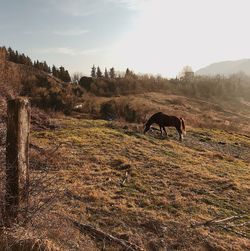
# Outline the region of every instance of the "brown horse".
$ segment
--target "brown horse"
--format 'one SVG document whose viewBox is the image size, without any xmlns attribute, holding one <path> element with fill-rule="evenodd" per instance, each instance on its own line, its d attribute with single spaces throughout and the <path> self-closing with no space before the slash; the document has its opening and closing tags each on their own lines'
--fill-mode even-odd
<svg viewBox="0 0 250 251">
<path fill-rule="evenodd" d="M 175 116 L 169 116 L 161 112 L 158 112 L 151 116 L 145 125 L 144 134 L 148 131 L 153 123 L 154 123 L 158 124 L 160 128 L 161 134 L 162 136 L 162 128 L 166 134 L 167 136 L 167 133 L 165 127 L 175 127 L 177 131 L 179 134 L 179 139 L 181 142 L 183 138 L 183 134 L 185 134 L 185 123 L 183 118 L 179 118 Z"/>
</svg>

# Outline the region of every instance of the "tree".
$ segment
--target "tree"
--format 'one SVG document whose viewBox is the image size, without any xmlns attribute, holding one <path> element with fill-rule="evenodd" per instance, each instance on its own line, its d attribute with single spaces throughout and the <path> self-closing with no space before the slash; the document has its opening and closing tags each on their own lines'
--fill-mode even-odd
<svg viewBox="0 0 250 251">
<path fill-rule="evenodd" d="M 105 68 L 104 76 L 105 78 L 109 78 L 109 74 L 108 73 L 107 68 Z"/>
<path fill-rule="evenodd" d="M 129 68 L 127 68 L 125 74 L 125 78 L 128 78 L 130 76 L 130 72 Z"/>
<path fill-rule="evenodd" d="M 63 67 L 61 66 L 59 69 L 57 68 L 53 65 L 52 70 L 48 65 L 46 61 L 40 62 L 37 60 L 33 62 L 32 62 L 30 58 L 23 53 L 20 53 L 17 51 L 12 50 L 10 46 L 7 51 L 5 47 L 0 47 L 1 50 L 1 48 L 3 49 L 4 48 L 6 52 L 7 59 L 12 62 L 20 64 L 23 64 L 28 66 L 32 66 L 37 69 L 43 71 L 47 73 L 51 73 L 52 71 L 53 76 L 59 78 L 65 82 L 70 82 L 71 80 L 71 78 L 68 71 Z"/>
<path fill-rule="evenodd" d="M 34 65 L 33 64 L 31 59 L 29 59 L 31 58 L 27 56 L 26 59 L 26 64 L 30 66 Z"/>
<path fill-rule="evenodd" d="M 42 66 L 43 70 L 44 71 L 48 73 L 49 73 L 49 67 L 46 62 L 45 60 L 43 63 L 43 68 Z"/>
<path fill-rule="evenodd" d="M 67 82 L 71 82 L 71 78 L 69 73 L 67 69 L 64 74 L 64 81 Z"/>
<path fill-rule="evenodd" d="M 109 72 L 109 75 L 111 79 L 114 79 L 116 76 L 115 72 L 114 67 L 112 67 Z"/>
<path fill-rule="evenodd" d="M 80 78 L 79 83 L 85 90 L 90 91 L 91 85 L 94 81 L 93 78 L 84 76 Z"/>
<path fill-rule="evenodd" d="M 92 78 L 96 78 L 96 68 L 93 64 L 93 66 L 91 70 L 91 76 Z"/>
<path fill-rule="evenodd" d="M 81 72 L 74 72 L 71 77 L 74 84 L 75 83 L 79 83 L 79 82 L 83 75 Z"/>
<path fill-rule="evenodd" d="M 64 81 L 64 74 L 65 70 L 63 66 L 60 66 L 59 69 L 59 74 L 58 78 Z"/>
<path fill-rule="evenodd" d="M 58 78 L 65 82 L 70 82 L 71 80 L 70 76 L 68 71 L 66 70 L 65 69 L 62 65 L 59 69 L 59 74 Z"/>
<path fill-rule="evenodd" d="M 51 67 L 49 65 L 48 68 L 48 73 L 52 73 Z"/>
<path fill-rule="evenodd" d="M 23 53 L 20 55 L 18 55 L 18 63 L 22 64 L 26 64 L 26 57 Z"/>
<path fill-rule="evenodd" d="M 14 53 L 14 55 L 13 62 L 18 63 L 20 63 L 18 51 L 16 50 Z"/>
<path fill-rule="evenodd" d="M 58 77 L 58 72 L 56 67 L 55 66 L 54 64 L 52 67 L 52 73 L 54 77 Z"/>
<path fill-rule="evenodd" d="M 14 62 L 15 58 L 15 54 L 14 50 L 11 50 L 13 49 L 9 47 L 8 50 L 8 60 Z"/>
<path fill-rule="evenodd" d="M 189 80 L 193 78 L 194 77 L 194 73 L 191 66 L 186 66 L 184 67 L 183 68 L 181 72 L 180 71 L 179 77 L 180 79 Z"/>
<path fill-rule="evenodd" d="M 127 68 L 125 74 L 125 78 L 136 78 L 137 76 L 136 75 L 133 71 L 129 70 L 129 68 Z"/>
<path fill-rule="evenodd" d="M 99 78 L 103 77 L 103 75 L 98 65 L 96 74 L 97 78 Z"/>
</svg>

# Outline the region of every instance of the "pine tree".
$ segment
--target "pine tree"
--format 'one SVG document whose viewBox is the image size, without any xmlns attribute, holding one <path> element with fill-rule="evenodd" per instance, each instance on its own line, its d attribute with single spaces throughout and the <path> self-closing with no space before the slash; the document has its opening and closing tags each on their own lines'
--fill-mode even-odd
<svg viewBox="0 0 250 251">
<path fill-rule="evenodd" d="M 125 78 L 131 78 L 136 79 L 137 77 L 135 73 L 132 71 L 128 69 L 130 68 L 127 68 L 125 74 Z"/>
<path fill-rule="evenodd" d="M 105 78 L 109 78 L 109 74 L 108 73 L 107 68 L 105 68 L 104 76 Z"/>
<path fill-rule="evenodd" d="M 15 53 L 9 46 L 8 51 L 8 60 L 14 62 L 15 57 Z"/>
<path fill-rule="evenodd" d="M 52 71 L 51 68 L 52 67 L 48 66 L 48 73 L 50 73 L 51 75 Z"/>
<path fill-rule="evenodd" d="M 115 78 L 116 76 L 115 72 L 114 67 L 112 67 L 109 72 L 109 75 L 111 79 Z"/>
<path fill-rule="evenodd" d="M 63 81 L 66 82 L 71 82 L 71 78 L 69 73 L 67 69 L 64 73 L 64 77 Z"/>
<path fill-rule="evenodd" d="M 64 81 L 65 75 L 65 70 L 63 66 L 60 66 L 59 69 L 59 73 L 58 78 Z"/>
<path fill-rule="evenodd" d="M 91 76 L 92 78 L 96 78 L 96 68 L 93 64 L 93 66 L 91 70 Z"/>
<path fill-rule="evenodd" d="M 126 69 L 125 78 L 129 78 L 129 77 L 131 74 L 129 68 Z"/>
<path fill-rule="evenodd" d="M 58 77 L 58 72 L 56 67 L 55 66 L 54 64 L 52 67 L 52 75 L 56 77 Z"/>
<path fill-rule="evenodd" d="M 35 62 L 34 60 L 34 66 L 36 69 L 40 69 L 41 68 L 40 63 L 37 59 Z"/>
<path fill-rule="evenodd" d="M 18 51 L 15 51 L 13 57 L 13 62 L 18 63 L 20 63 L 20 59 L 19 56 Z"/>
<path fill-rule="evenodd" d="M 97 78 L 99 78 L 103 77 L 103 75 L 101 71 L 99 66 L 98 65 L 96 74 Z"/>
<path fill-rule="evenodd" d="M 29 59 L 31 58 L 27 56 L 26 59 L 26 63 L 28 66 L 32 66 L 33 64 L 31 59 Z"/>
<path fill-rule="evenodd" d="M 43 63 L 43 71 L 47 72 L 48 74 L 49 70 L 49 67 L 46 62 L 45 60 Z"/>
</svg>

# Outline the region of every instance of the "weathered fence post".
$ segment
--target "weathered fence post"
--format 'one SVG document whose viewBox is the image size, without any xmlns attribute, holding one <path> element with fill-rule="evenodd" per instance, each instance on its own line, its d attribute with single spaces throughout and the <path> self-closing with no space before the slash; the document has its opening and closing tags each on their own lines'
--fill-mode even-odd
<svg viewBox="0 0 250 251">
<path fill-rule="evenodd" d="M 5 213 L 6 223 L 8 224 L 17 220 L 20 208 L 24 208 L 28 206 L 29 177 L 29 138 L 30 116 L 30 106 L 29 102 L 27 98 L 19 97 L 20 98 L 9 100 L 8 103 L 7 134 L 6 145 L 6 183 L 5 206 Z"/>
</svg>

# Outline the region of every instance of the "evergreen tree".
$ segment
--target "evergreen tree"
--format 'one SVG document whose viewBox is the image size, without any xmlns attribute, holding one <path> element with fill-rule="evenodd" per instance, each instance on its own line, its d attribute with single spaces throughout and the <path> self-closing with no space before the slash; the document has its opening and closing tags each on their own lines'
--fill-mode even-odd
<svg viewBox="0 0 250 251">
<path fill-rule="evenodd" d="M 97 78 L 99 78 L 103 77 L 103 75 L 98 65 L 96 74 Z"/>
<path fill-rule="evenodd" d="M 93 66 L 91 70 L 91 76 L 92 78 L 96 78 L 96 68 L 93 64 Z"/>
<path fill-rule="evenodd" d="M 62 65 L 59 69 L 58 71 L 57 69 L 57 77 L 63 81 L 66 82 L 70 82 L 71 80 L 69 73 Z"/>
<path fill-rule="evenodd" d="M 8 60 L 13 62 L 15 57 L 15 54 L 13 50 L 9 47 L 8 50 Z"/>
<path fill-rule="evenodd" d="M 49 65 L 48 68 L 48 73 L 52 73 L 51 67 Z"/>
<path fill-rule="evenodd" d="M 18 63 L 22 64 L 26 64 L 26 58 L 24 54 L 20 54 L 22 55 L 18 55 Z"/>
<path fill-rule="evenodd" d="M 13 61 L 11 59 L 12 49 L 9 47 L 7 51 L 7 58 L 9 61 Z"/>
<path fill-rule="evenodd" d="M 26 59 L 26 63 L 28 66 L 32 66 L 33 64 L 31 59 L 29 59 L 31 58 L 27 56 Z"/>
<path fill-rule="evenodd" d="M 42 66 L 43 70 L 44 71 L 48 73 L 49 71 L 49 67 L 46 62 L 45 60 L 43 63 L 43 68 Z"/>
<path fill-rule="evenodd" d="M 55 66 L 54 64 L 52 67 L 52 75 L 56 77 L 58 77 L 58 72 L 56 67 Z"/>
<path fill-rule="evenodd" d="M 28 66 L 32 66 L 37 69 L 43 71 L 47 73 L 52 73 L 53 75 L 54 76 L 61 79 L 62 81 L 66 82 L 70 82 L 71 80 L 71 78 L 69 73 L 62 65 L 59 69 L 57 68 L 53 65 L 52 69 L 49 67 L 46 61 L 40 62 L 37 60 L 33 62 L 32 62 L 30 58 L 23 53 L 21 54 L 17 51 L 12 50 L 12 49 L 10 46 L 7 51 L 5 47 L 0 47 L 1 48 L 5 48 L 7 57 L 8 60 L 15 63 L 23 64 Z"/>
<path fill-rule="evenodd" d="M 64 77 L 63 81 L 66 82 L 71 82 L 71 78 L 69 73 L 67 69 L 64 73 Z"/>
<path fill-rule="evenodd" d="M 34 60 L 34 66 L 35 68 L 40 70 L 41 66 L 40 67 L 40 63 L 37 59 L 35 62 Z"/>
<path fill-rule="evenodd" d="M 65 70 L 63 66 L 60 66 L 59 69 L 59 78 L 62 78 Z"/>
<path fill-rule="evenodd" d="M 105 68 L 104 76 L 105 78 L 109 78 L 109 74 L 108 73 L 107 68 Z"/>
<path fill-rule="evenodd" d="M 65 70 L 63 66 L 61 66 L 60 65 L 59 70 L 58 78 L 64 81 L 65 75 Z"/>
<path fill-rule="evenodd" d="M 132 71 L 128 69 L 130 68 L 127 68 L 125 74 L 125 78 L 131 78 L 136 79 L 137 77 L 135 73 Z"/>
<path fill-rule="evenodd" d="M 112 67 L 109 72 L 109 75 L 111 79 L 114 79 L 116 77 L 114 67 Z"/>
<path fill-rule="evenodd" d="M 13 54 L 13 62 L 17 63 L 21 63 L 20 62 L 18 51 L 14 51 L 16 52 Z"/>
<path fill-rule="evenodd" d="M 126 69 L 125 78 L 128 78 L 129 77 L 131 73 L 129 69 L 129 68 Z"/>
</svg>

